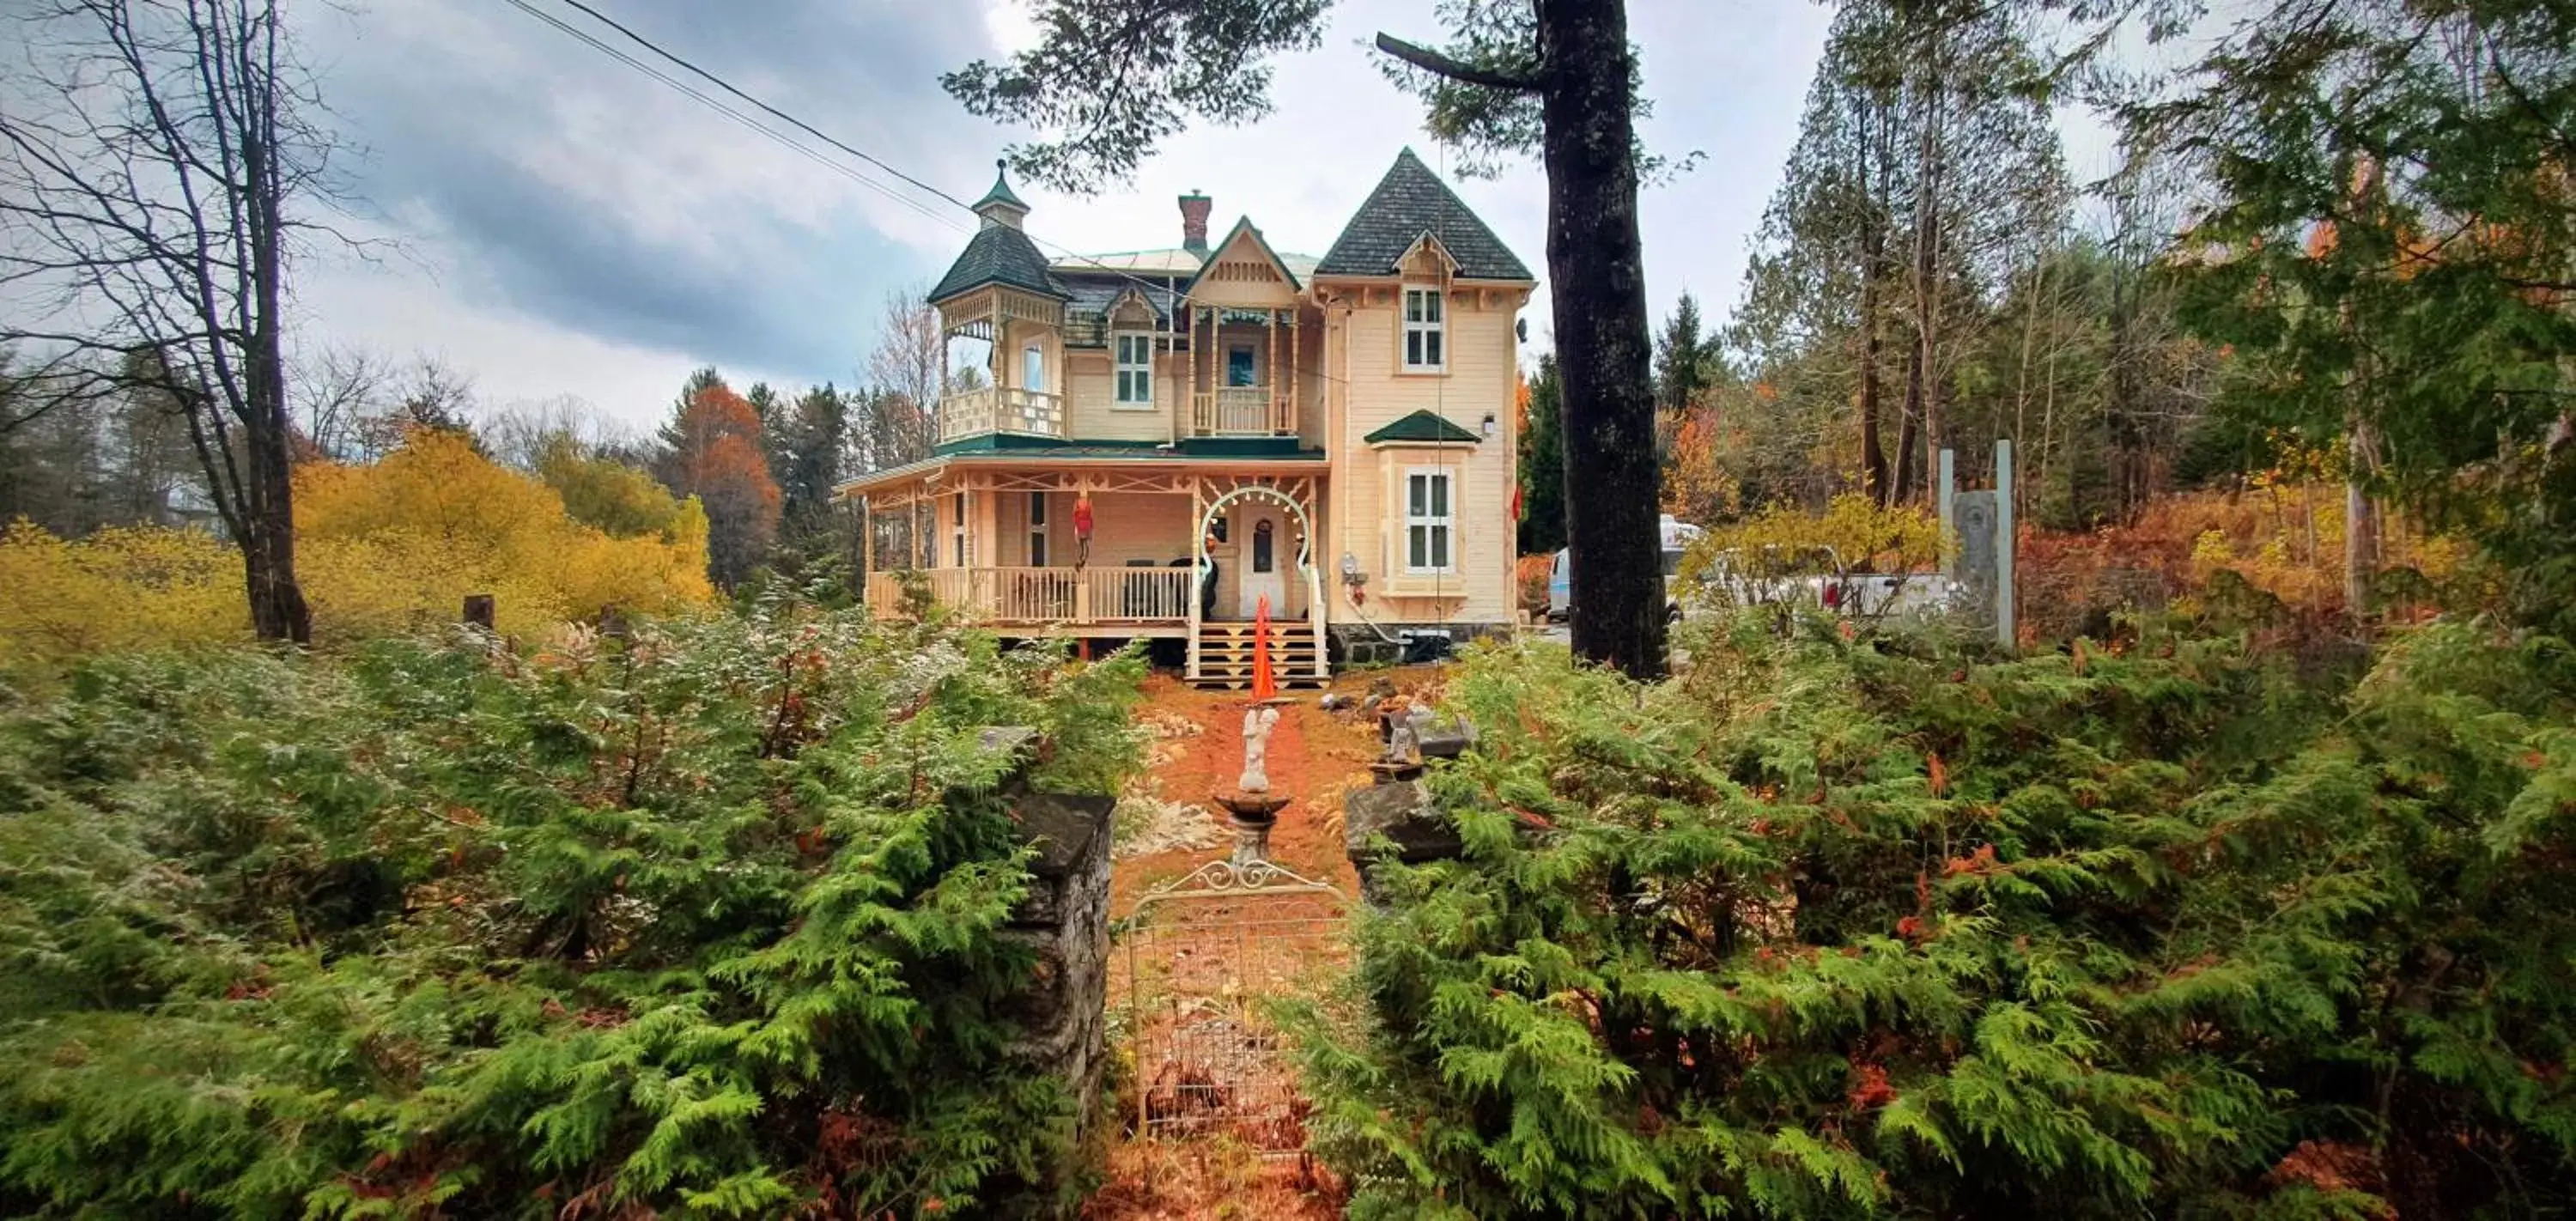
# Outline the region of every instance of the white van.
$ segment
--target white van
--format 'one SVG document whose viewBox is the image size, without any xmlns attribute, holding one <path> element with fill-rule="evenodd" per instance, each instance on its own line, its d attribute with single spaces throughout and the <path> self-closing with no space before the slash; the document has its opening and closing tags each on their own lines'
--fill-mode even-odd
<svg viewBox="0 0 2576 1221">
<path fill-rule="evenodd" d="M 1678 521 L 1671 513 L 1660 516 L 1661 571 L 1663 576 L 1668 619 L 1680 617 L 1681 605 L 1674 579 L 1682 557 L 1690 544 L 1703 534 L 1701 527 Z M 1570 549 L 1560 549 L 1553 558 L 1549 581 L 1547 617 L 1550 622 L 1561 622 L 1570 618 Z"/>
</svg>

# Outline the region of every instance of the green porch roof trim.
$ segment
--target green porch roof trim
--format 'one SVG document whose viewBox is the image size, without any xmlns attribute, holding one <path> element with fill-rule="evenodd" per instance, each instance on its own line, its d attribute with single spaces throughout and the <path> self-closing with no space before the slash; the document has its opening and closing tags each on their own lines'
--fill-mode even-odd
<svg viewBox="0 0 2576 1221">
<path fill-rule="evenodd" d="M 1396 274 L 1405 255 L 1425 236 L 1434 236 L 1457 265 L 1456 278 L 1525 281 L 1535 278 L 1513 252 L 1411 149 L 1406 148 L 1316 267 L 1316 275 L 1386 276 Z"/>
<path fill-rule="evenodd" d="M 1047 259 L 1023 230 L 1007 225 L 989 224 L 978 231 L 927 298 L 935 304 L 995 282 L 1065 301 L 1070 296 L 1050 273 Z"/>
<path fill-rule="evenodd" d="M 1133 461 L 1137 459 L 1186 460 L 1220 457 L 1250 457 L 1324 461 L 1327 456 L 1322 450 L 1299 450 L 1297 438 L 1203 438 L 1186 440 L 1176 449 L 1157 441 L 1110 439 L 1060 439 L 997 433 L 976 435 L 941 443 L 933 447 L 931 460 L 955 456 L 1013 454 L 1056 459 Z"/>
<path fill-rule="evenodd" d="M 1321 451 L 1301 451 L 1299 438 L 1294 437 L 1203 437 L 1184 439 L 1181 443 L 1182 457 L 1248 457 L 1297 456 L 1304 452 L 1313 452 L 1320 455 Z"/>
<path fill-rule="evenodd" d="M 1410 443 L 1479 443 L 1482 439 L 1478 435 L 1428 410 L 1418 410 L 1365 435 L 1364 442 L 1371 444 Z"/>
</svg>

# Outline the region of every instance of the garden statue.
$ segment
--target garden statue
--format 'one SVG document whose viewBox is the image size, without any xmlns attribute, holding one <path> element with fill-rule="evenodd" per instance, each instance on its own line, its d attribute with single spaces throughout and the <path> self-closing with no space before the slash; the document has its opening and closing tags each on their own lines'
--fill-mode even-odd
<svg viewBox="0 0 2576 1221">
<path fill-rule="evenodd" d="M 1244 765 L 1237 787 L 1240 792 L 1250 794 L 1267 793 L 1270 786 L 1266 771 L 1266 757 L 1270 736 L 1279 719 L 1279 708 L 1264 703 L 1248 709 L 1245 714 L 1242 732 L 1244 740 Z"/>
</svg>

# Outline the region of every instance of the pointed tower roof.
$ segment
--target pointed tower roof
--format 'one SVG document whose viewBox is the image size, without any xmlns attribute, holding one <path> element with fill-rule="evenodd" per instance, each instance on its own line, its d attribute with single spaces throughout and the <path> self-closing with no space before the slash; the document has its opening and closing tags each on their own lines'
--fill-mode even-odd
<svg viewBox="0 0 2576 1221">
<path fill-rule="evenodd" d="M 1022 223 L 1031 208 L 1009 188 L 1003 162 L 996 160 L 997 176 L 993 188 L 972 207 L 984 219 L 981 227 L 929 295 L 933 304 L 988 284 L 999 283 L 1062 299 L 1068 294 L 1049 272 L 1047 259 L 1023 230 Z"/>
<path fill-rule="evenodd" d="M 993 205 L 1005 205 L 1024 214 L 1032 209 L 1013 192 L 1007 181 L 1007 161 L 1002 159 L 996 159 L 997 176 L 992 187 L 972 208 L 980 214 Z"/>
<path fill-rule="evenodd" d="M 1389 276 L 1398 272 L 1405 257 L 1425 236 L 1432 236 L 1455 263 L 1457 278 L 1528 281 L 1536 278 L 1487 225 L 1409 148 L 1405 148 L 1314 270 L 1317 275 Z"/>
</svg>

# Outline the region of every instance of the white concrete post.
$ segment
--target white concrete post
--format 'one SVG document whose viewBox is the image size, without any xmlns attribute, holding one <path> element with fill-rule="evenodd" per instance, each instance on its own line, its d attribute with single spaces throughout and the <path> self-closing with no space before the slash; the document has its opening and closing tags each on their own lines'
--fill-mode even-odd
<svg viewBox="0 0 2576 1221">
<path fill-rule="evenodd" d="M 2015 563 L 2016 531 L 2014 505 L 2012 440 L 1999 437 L 1995 442 L 1997 584 L 1996 589 L 1997 628 L 1999 643 L 2008 650 L 2017 646 L 2015 615 Z"/>
</svg>

